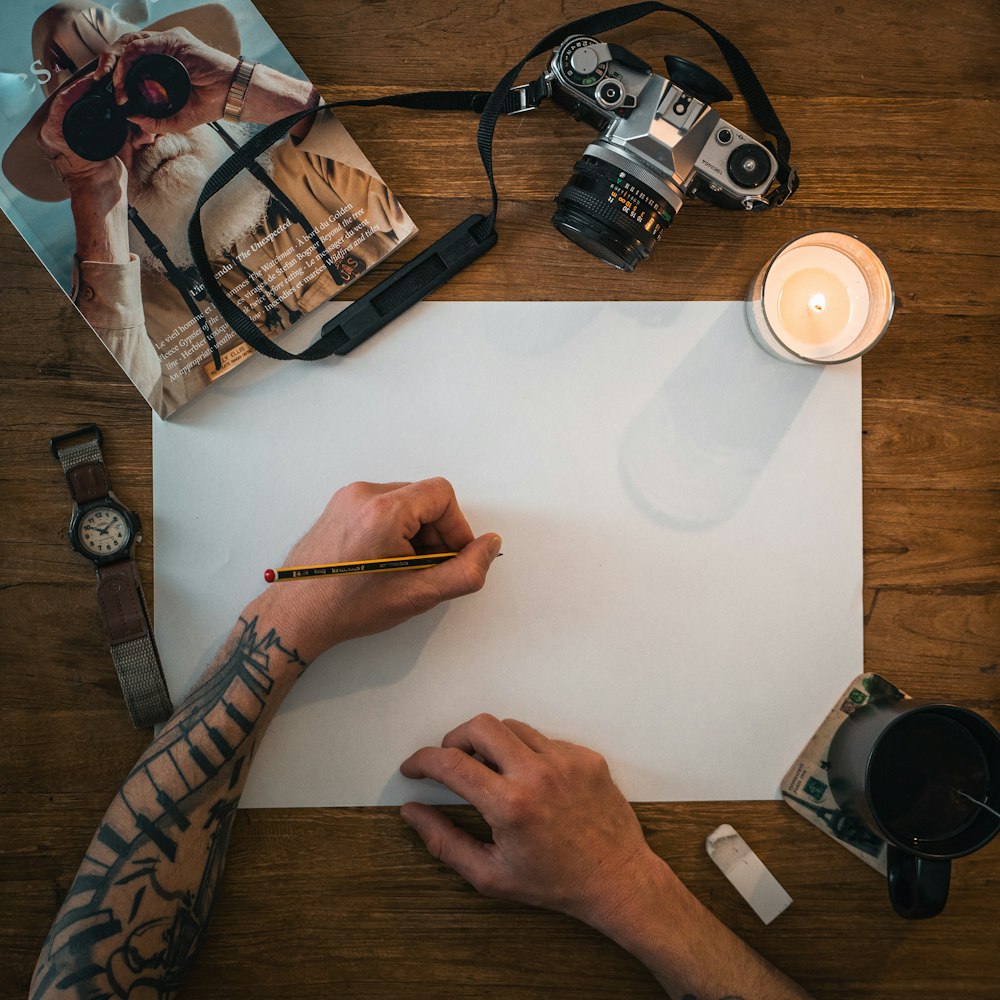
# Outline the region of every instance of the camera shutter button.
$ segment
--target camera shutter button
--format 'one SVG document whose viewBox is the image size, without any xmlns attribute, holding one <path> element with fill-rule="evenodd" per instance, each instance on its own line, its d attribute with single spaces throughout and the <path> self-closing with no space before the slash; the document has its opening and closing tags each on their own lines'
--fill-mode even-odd
<svg viewBox="0 0 1000 1000">
<path fill-rule="evenodd" d="M 609 108 L 613 108 L 620 104 L 624 96 L 624 92 L 622 86 L 616 81 L 609 81 L 601 84 L 597 91 L 597 98 L 599 103 Z"/>
</svg>

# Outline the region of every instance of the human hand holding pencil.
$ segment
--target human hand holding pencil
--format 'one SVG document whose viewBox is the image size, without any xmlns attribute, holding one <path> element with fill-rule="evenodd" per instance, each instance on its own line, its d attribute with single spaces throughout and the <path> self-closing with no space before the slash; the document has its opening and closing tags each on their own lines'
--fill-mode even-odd
<svg viewBox="0 0 1000 1000">
<path fill-rule="evenodd" d="M 500 536 L 490 533 L 475 537 L 448 482 L 440 477 L 413 483 L 355 483 L 336 492 L 317 522 L 293 548 L 283 563 L 289 567 L 327 565 L 338 558 L 386 562 L 386 556 L 448 555 L 440 563 L 416 572 L 350 572 L 336 582 L 302 577 L 292 586 L 271 586 L 252 604 L 252 610 L 288 644 L 292 642 L 307 663 L 338 642 L 386 630 L 447 600 L 477 591 L 483 587 L 491 563 L 500 550 Z"/>
</svg>

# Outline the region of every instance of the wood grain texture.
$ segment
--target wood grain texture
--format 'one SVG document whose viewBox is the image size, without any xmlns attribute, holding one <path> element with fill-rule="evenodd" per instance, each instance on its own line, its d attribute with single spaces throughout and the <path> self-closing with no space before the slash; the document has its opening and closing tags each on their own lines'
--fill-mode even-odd
<svg viewBox="0 0 1000 1000">
<path fill-rule="evenodd" d="M 960 0 L 951 4 L 803 0 L 789 17 L 765 7 L 701 0 L 695 11 L 736 41 L 754 63 L 790 133 L 803 178 L 801 193 L 780 211 L 750 218 L 695 204 L 684 208 L 651 259 L 630 277 L 611 272 L 565 242 L 549 225 L 552 202 L 591 133 L 552 108 L 500 123 L 496 148 L 501 237 L 496 249 L 436 294 L 445 299 L 740 299 L 752 274 L 782 242 L 805 230 L 835 228 L 855 233 L 880 249 L 894 278 L 897 307 L 890 333 L 862 366 L 866 663 L 918 697 L 960 701 L 1000 724 L 1000 308 L 997 71 L 1000 13 L 993 0 Z M 119 495 L 151 522 L 150 412 L 8 222 L 0 219 L 2 365 L 0 369 L 0 659 L 4 684 L 0 708 L 0 998 L 24 996 L 38 949 L 106 803 L 146 741 L 128 723 L 99 627 L 90 568 L 67 548 L 68 495 L 47 447 L 49 436 L 93 420 L 105 429 L 107 461 Z M 427 855 L 391 809 L 243 811 L 238 818 L 218 910 L 185 996 L 198 1000 L 330 998 L 643 998 L 661 995 L 649 975 L 618 948 L 566 917 L 483 899 Z M 824 1000 L 995 1000 L 1000 994 L 1000 843 L 955 864 L 951 899 L 943 916 L 917 924 L 895 918 L 874 873 L 777 802 L 637 805 L 649 841 L 704 901 L 758 949 Z M 303 5 L 299 0 L 260 0 L 261 11 L 325 94 L 332 99 L 448 87 L 488 87 L 547 30 L 597 7 L 579 0 L 407 3 L 402 0 Z M 422 227 L 406 258 L 485 203 L 486 186 L 474 144 L 474 121 L 457 116 L 349 109 L 343 119 Z M 795 902 L 771 927 L 763 927 L 704 855 L 703 838 L 720 822 L 732 822 L 788 889 Z M 659 15 L 614 36 L 655 63 L 663 52 L 682 54 L 725 74 L 709 39 L 682 18 Z M 138 557 L 148 595 L 156 540 L 148 529 Z M 454 809 L 456 819 L 483 832 L 471 809 Z M 748 120 L 738 101 L 722 112 L 739 124 Z"/>
</svg>

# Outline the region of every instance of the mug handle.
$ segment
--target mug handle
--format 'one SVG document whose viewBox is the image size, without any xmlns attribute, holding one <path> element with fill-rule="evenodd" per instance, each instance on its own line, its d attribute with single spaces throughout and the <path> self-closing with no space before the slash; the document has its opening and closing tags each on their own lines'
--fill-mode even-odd
<svg viewBox="0 0 1000 1000">
<path fill-rule="evenodd" d="M 887 872 L 889 897 L 896 914 L 909 919 L 922 919 L 932 917 L 941 912 L 947 900 L 950 882 L 951 863 L 950 859 L 931 859 L 919 857 L 887 844 Z"/>
</svg>

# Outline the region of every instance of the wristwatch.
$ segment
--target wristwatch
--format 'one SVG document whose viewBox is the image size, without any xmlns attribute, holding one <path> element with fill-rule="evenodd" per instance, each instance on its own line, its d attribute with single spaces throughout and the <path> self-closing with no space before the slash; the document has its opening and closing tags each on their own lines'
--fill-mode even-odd
<svg viewBox="0 0 1000 1000">
<path fill-rule="evenodd" d="M 257 64 L 240 55 L 231 82 L 224 108 L 223 120 L 229 122 L 240 123 L 246 95 L 249 88 L 252 75 Z"/>
<path fill-rule="evenodd" d="M 128 510 L 111 491 L 101 449 L 103 438 L 98 426 L 92 424 L 53 438 L 50 442 L 52 454 L 62 465 L 74 504 L 68 535 L 72 547 L 93 563 L 96 569 L 98 606 L 110 645 L 110 650 L 131 720 L 137 728 L 147 727 L 170 717 L 172 707 L 150 623 L 139 576 L 132 552 L 132 545 L 141 541 L 141 527 L 138 515 Z"/>
</svg>

